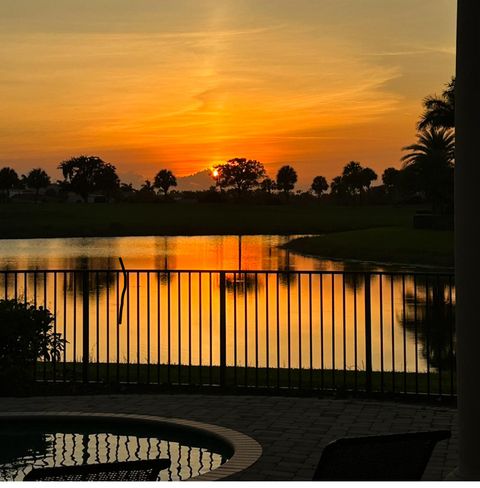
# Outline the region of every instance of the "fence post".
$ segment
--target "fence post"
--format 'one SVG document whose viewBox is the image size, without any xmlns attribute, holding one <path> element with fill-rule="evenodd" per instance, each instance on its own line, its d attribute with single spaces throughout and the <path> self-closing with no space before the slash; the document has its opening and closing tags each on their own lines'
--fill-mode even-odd
<svg viewBox="0 0 480 488">
<path fill-rule="evenodd" d="M 226 279 L 225 272 L 220 272 L 219 295 L 220 306 L 219 308 L 220 318 L 219 316 L 220 339 L 220 386 L 225 388 L 226 384 Z"/>
<path fill-rule="evenodd" d="M 82 374 L 83 382 L 88 383 L 89 356 L 89 273 L 87 269 L 82 272 L 82 299 L 83 321 L 83 346 L 82 369 Z"/>
<path fill-rule="evenodd" d="M 371 277 L 370 273 L 366 273 L 365 276 L 365 348 L 366 358 L 365 362 L 366 382 L 366 392 L 371 394 L 372 388 L 372 355 L 371 310 Z"/>
</svg>

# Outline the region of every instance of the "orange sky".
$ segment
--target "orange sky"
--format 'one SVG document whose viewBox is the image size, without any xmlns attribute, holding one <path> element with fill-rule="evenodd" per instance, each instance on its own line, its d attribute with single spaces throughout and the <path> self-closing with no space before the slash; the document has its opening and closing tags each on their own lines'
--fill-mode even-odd
<svg viewBox="0 0 480 488">
<path fill-rule="evenodd" d="M 302 183 L 308 183 L 315 175 L 336 176 L 347 161 L 355 159 L 380 171 L 388 165 L 399 166 L 400 148 L 413 142 L 422 96 L 439 91 L 454 73 L 455 21 L 455 0 L 61 0 L 1 0 L 0 11 L 0 166 L 10 164 L 20 172 L 41 165 L 55 177 L 60 177 L 55 168 L 61 160 L 81 153 L 98 155 L 117 166 L 119 173 L 151 178 L 161 168 L 168 167 L 181 177 L 235 156 L 261 160 L 273 176 L 278 167 L 286 162 L 296 167 Z"/>
</svg>

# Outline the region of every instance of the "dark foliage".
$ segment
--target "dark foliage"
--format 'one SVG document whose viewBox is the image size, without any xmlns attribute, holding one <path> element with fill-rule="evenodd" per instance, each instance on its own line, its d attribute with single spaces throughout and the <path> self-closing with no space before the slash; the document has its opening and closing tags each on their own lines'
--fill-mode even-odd
<svg viewBox="0 0 480 488">
<path fill-rule="evenodd" d="M 0 384 L 4 388 L 10 390 L 25 387 L 33 380 L 33 369 L 37 360 L 52 361 L 58 361 L 64 349 L 65 343 L 60 334 L 53 331 L 54 318 L 50 311 L 42 307 L 38 307 L 12 299 L 0 300 Z"/>
<path fill-rule="evenodd" d="M 68 190 L 77 193 L 82 197 L 84 201 L 88 201 L 88 196 L 93 193 L 100 193 L 108 197 L 112 196 L 120 188 L 120 181 L 115 166 L 105 162 L 97 156 L 78 156 L 62 162 L 59 167 L 62 171 L 64 178 L 63 187 Z"/>
</svg>

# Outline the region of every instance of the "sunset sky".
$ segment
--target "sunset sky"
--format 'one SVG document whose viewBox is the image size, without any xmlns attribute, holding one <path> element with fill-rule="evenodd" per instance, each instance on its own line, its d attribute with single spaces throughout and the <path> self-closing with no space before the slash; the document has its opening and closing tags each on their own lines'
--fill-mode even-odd
<svg viewBox="0 0 480 488">
<path fill-rule="evenodd" d="M 124 180 L 150 178 L 161 168 L 168 168 L 181 177 L 234 157 L 245 157 L 262 161 L 272 176 L 283 163 L 295 166 L 304 185 L 316 175 L 336 176 L 347 161 L 356 160 L 381 172 L 386 166 L 399 166 L 400 148 L 413 142 L 422 97 L 440 91 L 454 73 L 455 35 L 455 0 L 0 0 L 0 166 L 11 165 L 21 172 L 42 165 L 55 179 L 61 175 L 55 169 L 62 160 L 78 154 L 94 154 L 115 165 Z"/>
</svg>

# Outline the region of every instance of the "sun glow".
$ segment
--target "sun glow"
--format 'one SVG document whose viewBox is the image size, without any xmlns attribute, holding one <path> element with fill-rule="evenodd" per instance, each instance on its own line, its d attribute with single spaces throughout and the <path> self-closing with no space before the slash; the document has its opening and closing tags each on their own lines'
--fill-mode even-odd
<svg viewBox="0 0 480 488">
<path fill-rule="evenodd" d="M 161 167 L 168 167 L 179 177 L 211 168 L 234 157 L 245 157 L 261 161 L 271 176 L 286 162 L 293 164 L 305 186 L 316 176 L 335 177 L 349 160 L 358 160 L 379 172 L 398 161 L 403 147 L 415 136 L 415 121 L 421 110 L 421 97 L 440 91 L 455 70 L 455 0 L 405 0 L 398 2 L 345 0 L 330 2 L 276 0 L 274 10 L 268 2 L 228 0 L 166 0 L 162 2 L 113 0 L 86 3 L 79 0 L 65 2 L 20 0 L 0 2 L 0 57 L 5 74 L 0 85 L 0 164 L 13 165 L 21 172 L 39 166 L 55 172 L 59 162 L 76 154 L 92 154 L 116 165 L 121 173 L 134 173 L 139 181 L 152 177 Z"/>
</svg>

